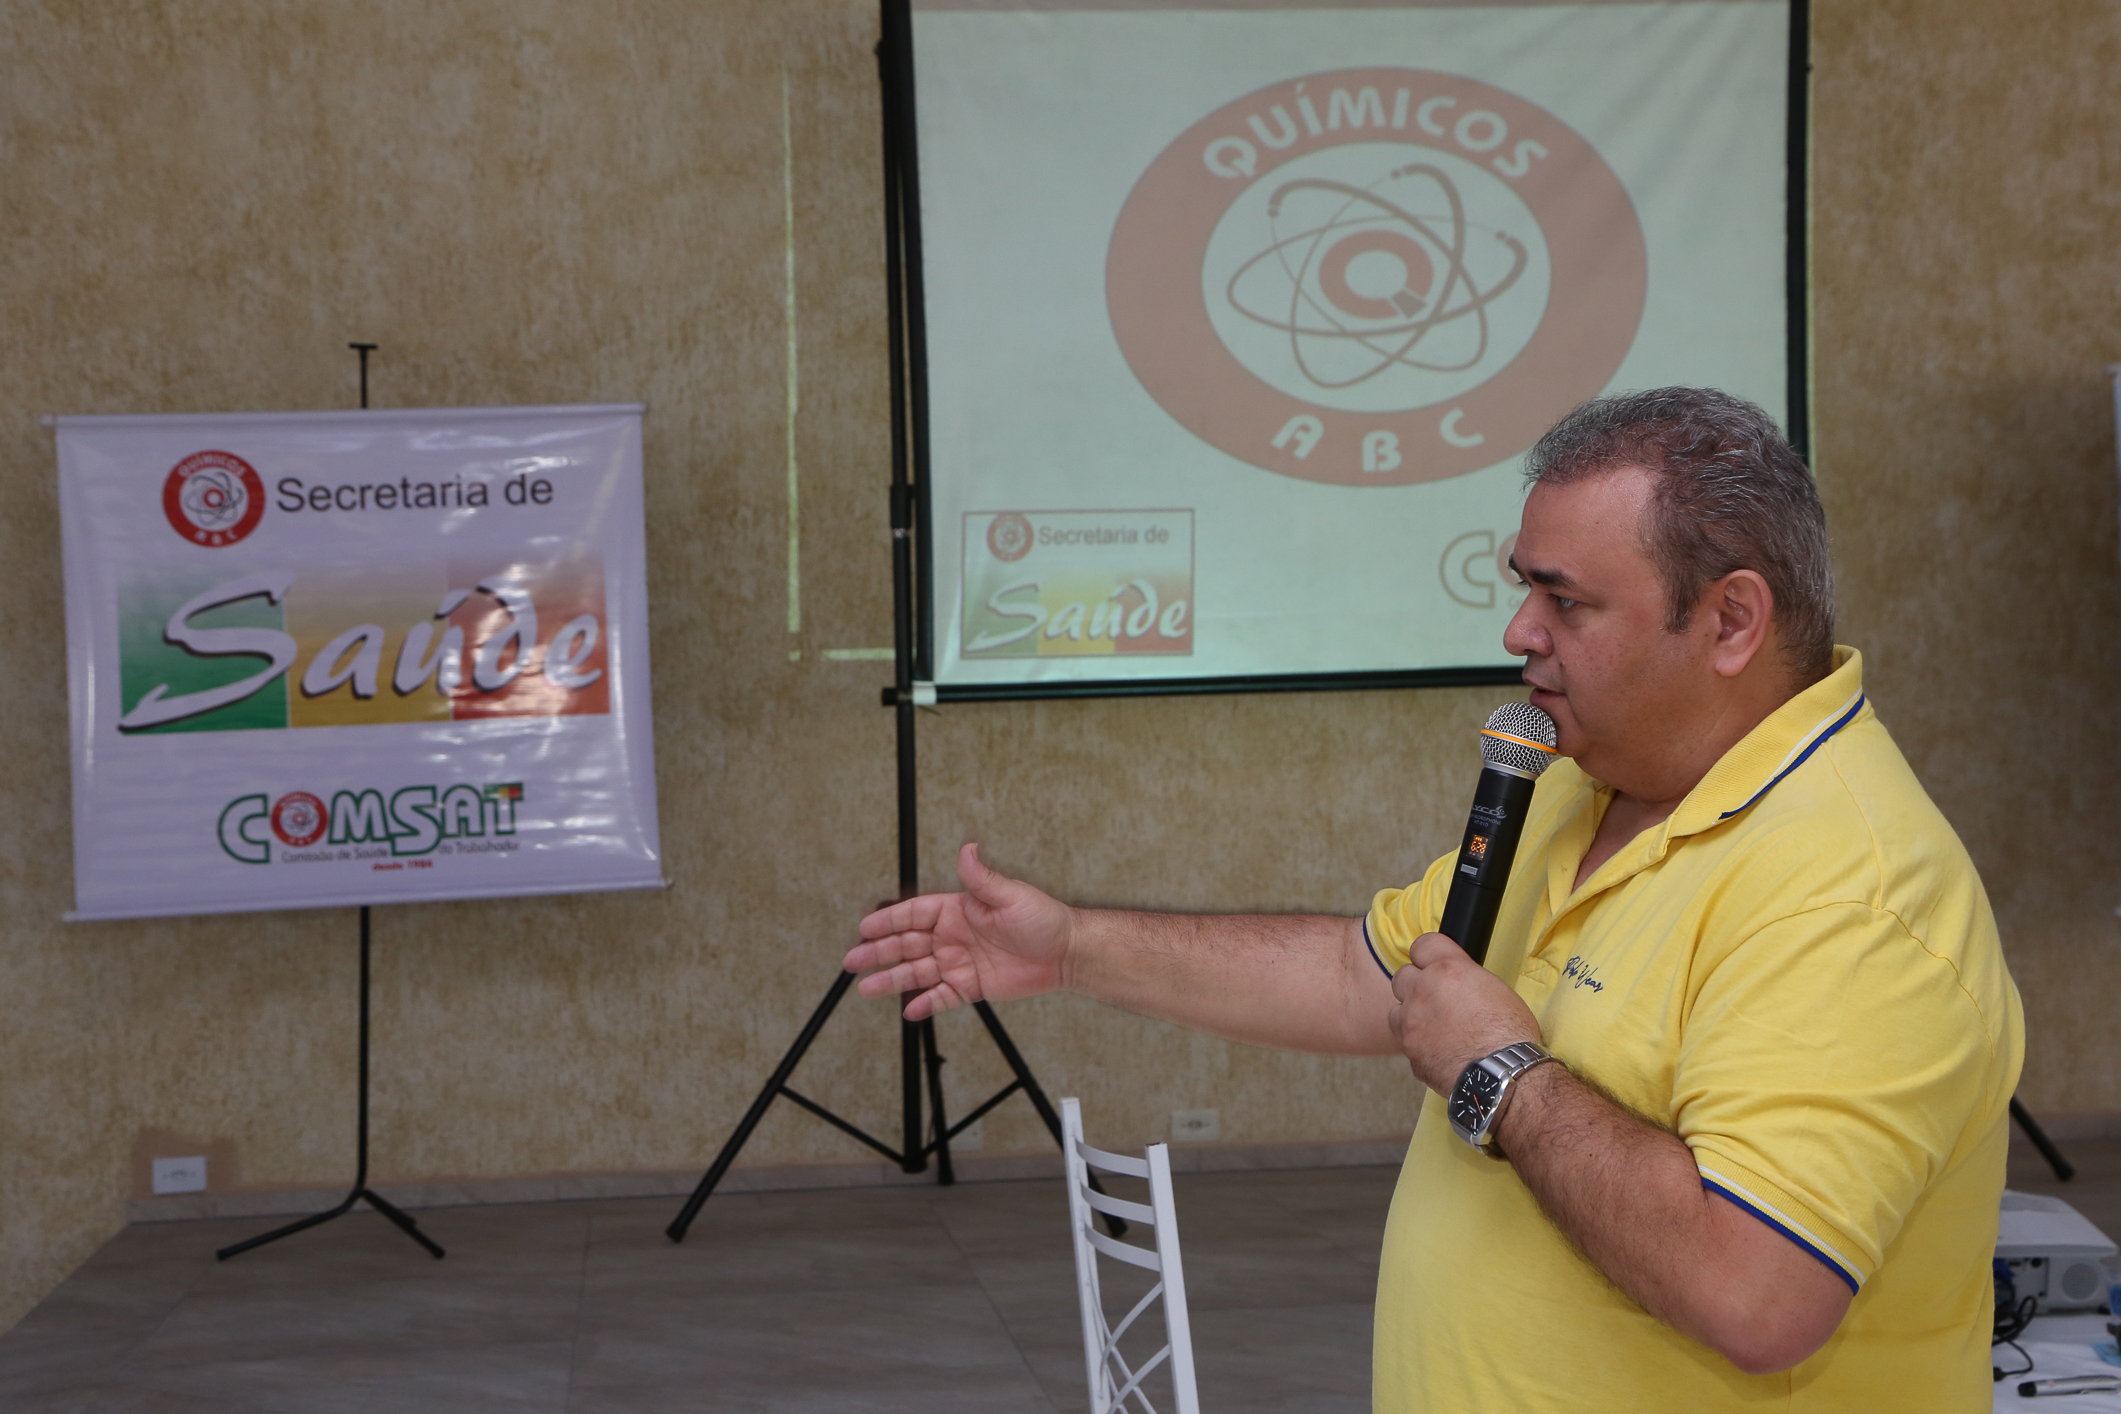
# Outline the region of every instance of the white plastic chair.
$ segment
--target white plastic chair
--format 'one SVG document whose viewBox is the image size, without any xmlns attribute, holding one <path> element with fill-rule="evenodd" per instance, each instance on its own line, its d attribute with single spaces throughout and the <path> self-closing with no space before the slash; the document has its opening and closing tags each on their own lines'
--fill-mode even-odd
<svg viewBox="0 0 2121 1414">
<path fill-rule="evenodd" d="M 1198 1414 L 1199 1409 L 1167 1145 L 1149 1145 L 1141 1159 L 1104 1152 L 1085 1144 L 1079 1101 L 1069 1097 L 1061 1101 L 1069 1202 L 1092 1414 L 1157 1414 L 1142 1386 L 1144 1378 L 1168 1360 L 1177 1414 Z M 1099 1277 L 1098 1255 L 1148 1270 L 1158 1280 L 1115 1326 L 1106 1319 Z M 1137 1368 L 1131 1368 L 1120 1348 L 1120 1341 L 1161 1296 L 1167 1343 Z M 1091 1188 L 1091 1169 L 1146 1179 L 1151 1201 L 1147 1206 L 1101 1194 Z M 1153 1229 L 1155 1248 L 1134 1246 L 1097 1231 L 1092 1224 L 1098 1212 Z"/>
</svg>

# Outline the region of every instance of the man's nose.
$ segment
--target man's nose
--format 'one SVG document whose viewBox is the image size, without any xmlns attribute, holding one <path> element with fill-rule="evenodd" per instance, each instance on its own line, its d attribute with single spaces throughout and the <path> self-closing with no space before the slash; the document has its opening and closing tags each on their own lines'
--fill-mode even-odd
<svg viewBox="0 0 2121 1414">
<path fill-rule="evenodd" d="M 1502 641 L 1506 653 L 1521 657 L 1548 652 L 1550 641 L 1536 614 L 1537 595 L 1527 598 L 1513 616 L 1505 630 Z"/>
</svg>

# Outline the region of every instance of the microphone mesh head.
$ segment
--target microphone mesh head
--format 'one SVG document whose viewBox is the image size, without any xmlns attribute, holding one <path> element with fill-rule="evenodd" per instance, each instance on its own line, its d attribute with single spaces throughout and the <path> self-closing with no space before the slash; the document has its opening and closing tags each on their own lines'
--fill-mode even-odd
<svg viewBox="0 0 2121 1414">
<path fill-rule="evenodd" d="M 1480 745 L 1484 762 L 1509 767 L 1536 777 L 1556 758 L 1557 728 L 1547 714 L 1528 703 L 1510 702 L 1498 707 L 1490 716 L 1481 734 Z"/>
</svg>

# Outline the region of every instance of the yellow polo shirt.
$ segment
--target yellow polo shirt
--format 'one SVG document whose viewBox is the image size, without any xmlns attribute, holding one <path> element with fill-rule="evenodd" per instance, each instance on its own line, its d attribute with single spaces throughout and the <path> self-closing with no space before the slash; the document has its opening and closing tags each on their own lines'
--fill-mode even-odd
<svg viewBox="0 0 2121 1414">
<path fill-rule="evenodd" d="M 2022 1014 L 1982 886 L 1960 841 L 1930 800 L 1863 696 L 1860 655 L 1841 647 L 1833 673 L 1786 704 L 1728 752 L 1664 824 L 1635 838 L 1576 889 L 1573 880 L 1612 792 L 1563 759 L 1540 779 L 1486 963 L 1528 1002 L 1557 1057 L 1690 1145 L 1706 1187 L 1734 1201 L 1824 1263 L 1857 1293 L 1840 1329 L 1818 1353 L 1790 1372 L 1751 1376 L 1641 1311 L 1568 1246 L 1509 1164 L 1480 1156 L 1453 1133 L 1439 1096 L 1428 1094 L 1396 1191 L 1384 1244 L 1375 1329 L 1375 1408 L 1382 1414 L 1500 1414 L 1752 1410 L 1930 1414 L 1990 1408 L 1991 1271 L 2013 1090 L 2022 1064 Z M 1435 863 L 1418 886 L 1379 893 L 1365 922 L 1370 945 L 1387 971 L 1405 965 L 1408 945 L 1440 920 L 1455 854 Z"/>
</svg>

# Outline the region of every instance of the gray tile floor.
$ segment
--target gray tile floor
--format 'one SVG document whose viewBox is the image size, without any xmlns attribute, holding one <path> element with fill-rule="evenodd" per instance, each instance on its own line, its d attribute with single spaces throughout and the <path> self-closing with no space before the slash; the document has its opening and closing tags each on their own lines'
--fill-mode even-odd
<svg viewBox="0 0 2121 1414">
<path fill-rule="evenodd" d="M 1063 1190 L 1057 1181 L 716 1196 L 681 1247 L 662 1236 L 679 1203 L 669 1198 L 427 1210 L 419 1219 L 450 1253 L 438 1263 L 365 1211 L 220 1264 L 213 1248 L 272 1225 L 255 1219 L 134 1225 L 113 1240 L 0 1342 L 0 1409 L 12 1414 L 79 1412 L 422 1411 L 759 1411 L 1074 1411 L 1087 1407 Z M 1204 1408 L 1358 1414 L 1368 1408 L 1370 1315 L 1379 1241 L 1395 1169 L 1179 1175 L 1177 1193 Z"/>
<path fill-rule="evenodd" d="M 436 1263 L 372 1214 L 359 1214 L 219 1265 L 213 1248 L 272 1225 L 255 1219 L 137 1225 L 120 1234 L 0 1342 L 0 1407 L 6 1414 L 423 1411 L 831 1412 L 1076 1411 L 1086 1407 L 1063 1193 L 1057 1181 L 717 1196 L 681 1247 L 663 1238 L 675 1198 L 428 1210 L 420 1219 L 451 1252 Z M 1371 1301 L 1392 1168 L 1178 1176 L 1178 1200 L 1204 1409 L 1218 1413 L 1357 1414 L 1367 1409 Z M 2013 1149 L 2012 1186 L 2060 1194 L 2108 1232 L 2121 1234 L 2121 1141 L 2074 1141 L 2064 1146 L 2081 1173 L 2059 1186 L 2030 1149 Z"/>
</svg>

